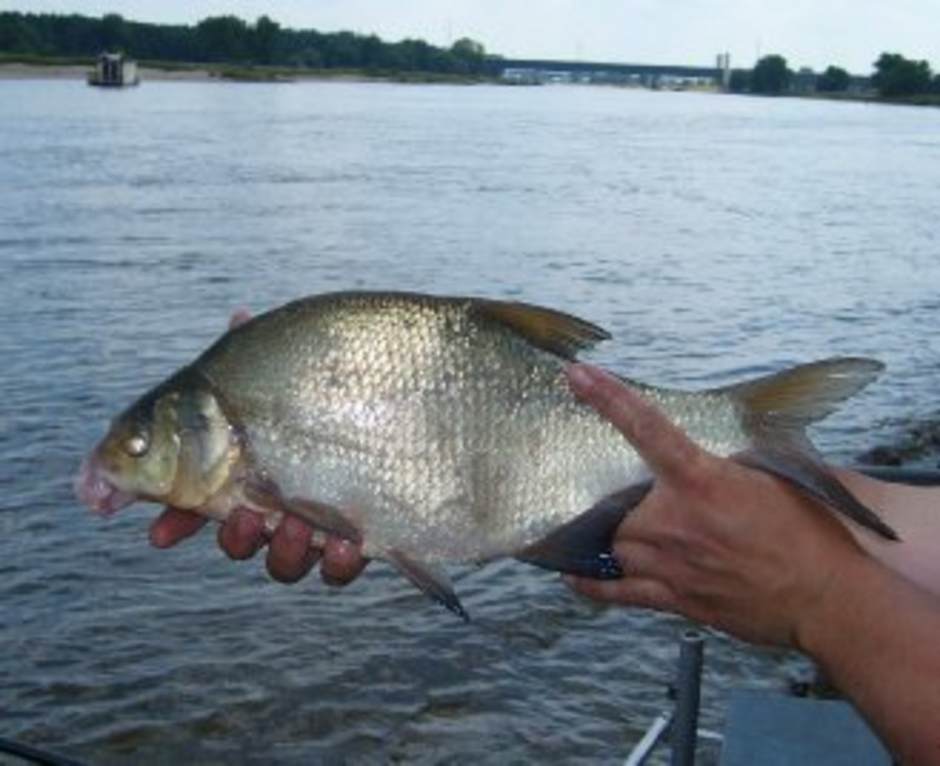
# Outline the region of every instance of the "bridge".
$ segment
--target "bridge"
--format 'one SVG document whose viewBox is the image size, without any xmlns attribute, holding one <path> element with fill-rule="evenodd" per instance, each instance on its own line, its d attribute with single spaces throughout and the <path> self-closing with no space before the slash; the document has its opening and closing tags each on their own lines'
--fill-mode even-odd
<svg viewBox="0 0 940 766">
<path fill-rule="evenodd" d="M 489 61 L 492 75 L 509 80 L 543 81 L 555 79 L 565 79 L 575 81 L 587 80 L 602 82 L 633 82 L 652 84 L 662 81 L 709 81 L 717 85 L 722 83 L 724 74 L 727 70 L 714 66 L 663 65 L 536 59 L 494 58 Z"/>
</svg>

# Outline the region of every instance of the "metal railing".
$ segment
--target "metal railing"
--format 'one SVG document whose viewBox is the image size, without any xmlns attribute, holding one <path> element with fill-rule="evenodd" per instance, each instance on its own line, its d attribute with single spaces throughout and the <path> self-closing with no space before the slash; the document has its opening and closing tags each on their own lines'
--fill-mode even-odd
<svg viewBox="0 0 940 766">
<path fill-rule="evenodd" d="M 698 735 L 698 724 L 704 648 L 704 634 L 697 630 L 691 629 L 683 632 L 680 638 L 680 648 L 676 686 L 676 702 L 672 733 L 672 753 L 671 762 L 672 766 L 693 766 Z"/>
<path fill-rule="evenodd" d="M 675 683 L 672 692 L 675 702 L 672 710 L 661 713 L 651 724 L 644 735 L 624 761 L 624 766 L 643 766 L 659 744 L 668 736 L 670 741 L 670 766 L 694 766 L 698 738 L 703 735 L 713 738 L 721 738 L 714 733 L 700 731 L 698 725 L 701 691 L 701 680 L 704 654 L 705 634 L 696 628 L 683 630 L 679 638 L 679 653 Z"/>
</svg>

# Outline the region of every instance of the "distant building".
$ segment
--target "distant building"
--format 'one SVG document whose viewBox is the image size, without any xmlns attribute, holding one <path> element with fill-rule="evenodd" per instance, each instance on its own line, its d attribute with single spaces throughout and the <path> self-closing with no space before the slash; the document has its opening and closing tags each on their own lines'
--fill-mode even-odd
<svg viewBox="0 0 940 766">
<path fill-rule="evenodd" d="M 98 56 L 94 70 L 88 76 L 89 85 L 116 87 L 139 85 L 139 79 L 136 62 L 126 58 L 121 53 L 103 53 Z"/>
<path fill-rule="evenodd" d="M 818 76 L 810 67 L 801 67 L 797 72 L 792 75 L 790 85 L 790 91 L 794 93 L 803 95 L 815 93 Z"/>
<path fill-rule="evenodd" d="M 706 89 L 710 90 L 721 86 L 721 71 L 715 68 L 705 67 L 655 65 L 613 64 L 540 60 L 504 60 L 499 62 L 495 70 L 503 83 L 520 85 L 543 84 L 585 84 L 677 90 Z"/>
<path fill-rule="evenodd" d="M 731 58 L 730 53 L 721 53 L 716 58 L 716 63 L 718 71 L 719 82 L 718 84 L 721 89 L 726 92 L 730 90 L 731 76 Z"/>
</svg>

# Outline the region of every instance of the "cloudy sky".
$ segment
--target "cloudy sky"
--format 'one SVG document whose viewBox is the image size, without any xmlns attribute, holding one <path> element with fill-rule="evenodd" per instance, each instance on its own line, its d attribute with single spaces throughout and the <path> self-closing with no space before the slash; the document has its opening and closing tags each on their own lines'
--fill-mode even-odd
<svg viewBox="0 0 940 766">
<path fill-rule="evenodd" d="M 109 2 L 105 0 L 16 0 L 0 3 L 0 10 L 86 13 L 93 16 L 115 11 L 130 19 L 163 22 L 193 23 L 206 16 L 230 13 L 252 20 L 265 13 L 285 26 L 333 31 L 344 29 L 377 34 L 388 41 L 417 36 L 440 46 L 465 35 L 481 41 L 488 50 L 512 57 L 543 57 L 639 63 L 710 64 L 719 50 L 731 52 L 733 65 L 750 66 L 759 54 L 782 53 L 792 67 L 809 66 L 819 70 L 832 63 L 864 75 L 881 52 L 887 50 L 930 61 L 935 70 L 940 67 L 940 0 L 621 0 L 307 0 L 174 0 Z"/>
</svg>

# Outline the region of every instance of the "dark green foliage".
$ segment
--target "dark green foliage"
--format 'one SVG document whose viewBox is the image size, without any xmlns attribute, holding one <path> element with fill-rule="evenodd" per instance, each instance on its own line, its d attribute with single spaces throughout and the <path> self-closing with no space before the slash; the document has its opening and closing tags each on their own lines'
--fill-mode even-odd
<svg viewBox="0 0 940 766">
<path fill-rule="evenodd" d="M 215 62 L 234 61 L 247 61 L 253 59 L 253 47 L 248 25 L 242 20 L 234 16 L 208 17 L 199 22 L 196 28 L 196 40 L 197 50 L 201 54 L 199 60 Z"/>
<path fill-rule="evenodd" d="M 731 73 L 729 85 L 730 92 L 735 93 L 746 93 L 750 91 L 751 87 L 751 82 L 752 70 L 735 69 Z"/>
<path fill-rule="evenodd" d="M 42 52 L 42 41 L 32 26 L 18 14 L 8 13 L 0 13 L 0 51 L 19 53 L 37 53 Z"/>
<path fill-rule="evenodd" d="M 278 40 L 280 36 L 280 24 L 271 20 L 267 15 L 262 15 L 257 21 L 254 28 L 253 43 L 255 59 L 262 64 L 273 64 L 277 59 L 278 47 Z"/>
<path fill-rule="evenodd" d="M 785 92 L 789 87 L 792 74 L 784 57 L 775 54 L 762 57 L 755 66 L 751 78 L 751 92 L 769 95 L 775 95 Z"/>
<path fill-rule="evenodd" d="M 873 83 L 882 97 L 893 97 L 914 95 L 929 92 L 931 85 L 931 71 L 927 61 L 916 61 L 908 59 L 899 54 L 883 53 L 875 64 L 876 73 L 872 78 Z"/>
<path fill-rule="evenodd" d="M 835 66 L 829 66 L 817 80 L 816 89 L 821 92 L 843 92 L 848 89 L 850 82 L 850 75 L 846 70 Z"/>
<path fill-rule="evenodd" d="M 110 50 L 123 50 L 127 43 L 127 35 L 123 17 L 118 14 L 106 14 L 101 21 L 100 38 L 103 48 Z"/>
<path fill-rule="evenodd" d="M 477 42 L 468 38 L 461 38 L 454 43 L 450 50 L 450 54 L 453 58 L 455 62 L 455 69 L 461 73 L 471 73 L 481 71 L 485 64 L 486 55 L 483 46 Z"/>
<path fill-rule="evenodd" d="M 129 21 L 114 13 L 100 19 L 76 15 L 36 14 L 0 11 L 0 54 L 9 53 L 52 56 L 94 56 L 104 50 L 121 50 L 134 57 L 150 61 L 231 63 L 243 66 L 257 65 L 399 72 L 424 72 L 477 76 L 489 73 L 489 60 L 481 44 L 465 38 L 457 41 L 450 49 L 438 48 L 423 41 L 408 39 L 387 44 L 374 35 L 359 35 L 351 32 L 323 33 L 313 30 L 286 30 L 267 16 L 262 16 L 252 25 L 232 15 L 208 17 L 194 26 L 152 24 Z"/>
</svg>

